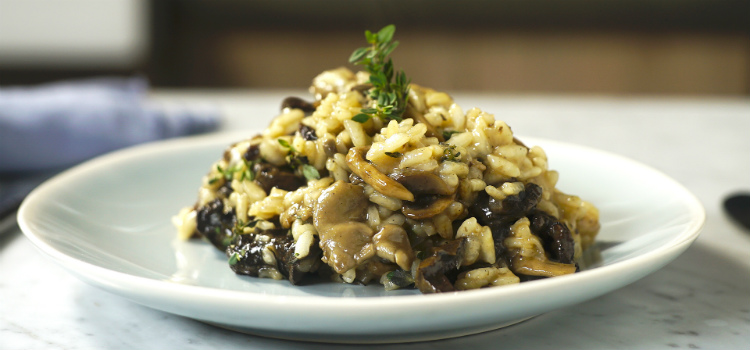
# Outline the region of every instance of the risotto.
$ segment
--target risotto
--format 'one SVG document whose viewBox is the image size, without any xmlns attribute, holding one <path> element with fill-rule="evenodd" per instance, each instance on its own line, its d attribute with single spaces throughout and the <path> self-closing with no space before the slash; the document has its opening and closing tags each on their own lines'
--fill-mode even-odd
<svg viewBox="0 0 750 350">
<path fill-rule="evenodd" d="M 581 252 L 591 245 L 599 229 L 597 210 L 592 204 L 557 189 L 558 172 L 549 169 L 545 152 L 539 147 L 527 145 L 515 138 L 508 124 L 477 108 L 462 110 L 448 94 L 407 82 L 401 73 L 385 77 L 404 86 L 391 94 L 394 110 L 401 109 L 401 115 L 387 114 L 390 110 L 382 105 L 389 100 L 373 93 L 378 84 L 376 73 L 339 68 L 321 73 L 312 80 L 312 102 L 293 97 L 283 100 L 280 113 L 260 135 L 230 145 L 204 177 L 195 204 L 182 210 L 173 220 L 182 239 L 201 237 L 226 253 L 229 265 L 235 273 L 302 283 L 309 276 L 356 284 L 382 283 L 386 289 L 417 288 L 423 293 L 444 292 L 513 284 L 533 279 L 576 273 Z"/>
</svg>

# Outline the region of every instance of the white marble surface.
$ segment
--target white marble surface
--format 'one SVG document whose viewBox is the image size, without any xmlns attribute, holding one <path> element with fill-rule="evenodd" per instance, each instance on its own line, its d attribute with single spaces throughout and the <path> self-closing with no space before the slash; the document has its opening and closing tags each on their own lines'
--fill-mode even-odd
<svg viewBox="0 0 750 350">
<path fill-rule="evenodd" d="M 662 99 L 593 97 L 507 96 L 456 94 L 457 101 L 466 109 L 477 105 L 509 123 L 517 134 L 548 138 L 595 147 L 624 155 L 659 169 L 682 183 L 700 199 L 706 208 L 707 221 L 701 236 L 687 252 L 661 270 L 635 283 L 597 299 L 542 315 L 512 327 L 473 336 L 434 342 L 364 347 L 398 349 L 512 348 L 551 349 L 750 349 L 750 233 L 731 222 L 721 210 L 721 201 L 727 194 L 740 190 L 750 193 L 750 99 Z M 352 346 L 292 342 L 240 334 L 150 309 L 84 284 L 45 258 L 15 227 L 0 236 L 0 349 L 129 349 L 133 348 L 234 349 L 344 349 Z M 228 116 L 225 128 L 263 127 L 276 112 L 284 92 L 230 91 L 172 92 L 156 92 L 154 100 L 206 101 L 224 106 Z"/>
</svg>

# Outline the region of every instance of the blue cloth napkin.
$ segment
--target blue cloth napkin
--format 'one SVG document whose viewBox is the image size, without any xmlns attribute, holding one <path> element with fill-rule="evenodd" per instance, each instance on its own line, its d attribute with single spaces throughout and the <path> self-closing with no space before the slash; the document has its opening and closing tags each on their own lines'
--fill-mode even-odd
<svg viewBox="0 0 750 350">
<path fill-rule="evenodd" d="M 35 87 L 14 87 L 0 88 L 0 172 L 24 172 L 66 167 L 100 154 L 139 143 L 215 130 L 219 124 L 219 113 L 217 109 L 204 106 L 158 105 L 147 101 L 148 82 L 141 78 L 102 78 L 82 81 L 54 83 Z"/>
</svg>

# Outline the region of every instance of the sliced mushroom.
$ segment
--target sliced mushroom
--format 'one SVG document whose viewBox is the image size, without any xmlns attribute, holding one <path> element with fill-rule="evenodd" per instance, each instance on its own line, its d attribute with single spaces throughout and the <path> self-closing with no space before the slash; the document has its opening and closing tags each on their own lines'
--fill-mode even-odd
<svg viewBox="0 0 750 350">
<path fill-rule="evenodd" d="M 243 156 L 243 158 L 247 161 L 255 161 L 259 159 L 260 157 L 260 150 L 259 143 L 252 143 L 248 148 Z"/>
<path fill-rule="evenodd" d="M 270 193 L 271 189 L 275 187 L 287 191 L 293 191 L 306 184 L 305 179 L 297 176 L 291 171 L 281 168 L 269 163 L 257 163 L 253 168 L 253 170 L 256 175 L 255 181 L 263 188 L 266 193 Z"/>
<path fill-rule="evenodd" d="M 349 150 L 346 158 L 347 164 L 351 171 L 362 179 L 368 184 L 372 186 L 375 190 L 385 195 L 407 201 L 414 201 L 414 195 L 401 184 L 383 174 L 373 165 L 364 159 L 367 149 L 363 147 L 354 147 Z"/>
<path fill-rule="evenodd" d="M 332 137 L 328 137 L 324 139 L 323 144 L 323 149 L 325 153 L 326 157 L 332 158 L 330 157 L 332 157 L 338 152 L 335 139 L 331 138 Z"/>
<path fill-rule="evenodd" d="M 375 256 L 376 250 L 372 240 L 374 232 L 366 223 L 352 221 L 338 224 L 331 227 L 327 230 L 320 233 L 320 244 L 324 257 L 329 265 L 338 273 L 341 274 L 354 268 L 365 261 Z"/>
<path fill-rule="evenodd" d="M 422 261 L 417 268 L 415 284 L 422 293 L 429 293 L 448 292 L 455 291 L 452 279 L 455 280 L 455 276 L 450 275 L 457 275 L 459 265 L 463 259 L 465 244 L 465 239 L 457 239 L 449 242 L 441 246 L 433 248 L 433 254 Z"/>
<path fill-rule="evenodd" d="M 365 222 L 367 210 L 369 201 L 362 187 L 338 181 L 322 192 L 313 210 L 313 222 L 320 236 L 320 244 L 325 260 L 337 273 L 341 274 L 357 266 L 375 255 L 376 251 L 372 239 L 374 232 Z"/>
<path fill-rule="evenodd" d="M 542 187 L 532 183 L 527 183 L 524 190 L 516 195 L 508 196 L 504 200 L 500 201 L 490 196 L 484 191 L 478 193 L 476 201 L 470 208 L 471 214 L 476 217 L 481 224 L 487 226 L 497 226 L 503 223 L 511 223 L 522 217 L 526 216 L 528 212 L 535 208 L 541 197 L 542 193 Z"/>
<path fill-rule="evenodd" d="M 356 221 L 360 222 L 365 220 L 369 201 L 361 186 L 354 185 L 341 181 L 337 181 L 321 192 L 313 211 L 314 224 L 318 232 L 327 231 L 330 227 L 343 222 Z"/>
<path fill-rule="evenodd" d="M 550 260 L 566 264 L 573 263 L 575 251 L 575 244 L 570 231 L 566 225 L 553 216 L 539 210 L 535 210 L 529 216 L 530 224 L 530 228 L 533 233 L 542 239 L 545 251 L 550 255 Z"/>
<path fill-rule="evenodd" d="M 321 251 L 314 245 L 308 255 L 301 259 L 297 259 L 294 254 L 296 244 L 286 229 L 273 229 L 271 230 L 257 230 L 253 233 L 239 235 L 234 243 L 228 246 L 226 251 L 231 269 L 236 273 L 253 276 L 261 276 L 279 278 L 283 276 L 289 279 L 292 284 L 298 284 L 304 275 L 315 270 L 315 263 L 320 260 Z"/>
<path fill-rule="evenodd" d="M 415 195 L 415 201 L 402 203 L 402 213 L 407 217 L 416 220 L 420 220 L 432 217 L 441 213 L 452 204 L 456 189 L 449 186 L 437 175 L 433 173 L 424 171 L 407 171 L 391 175 L 395 180 L 406 187 L 409 191 Z"/>
<path fill-rule="evenodd" d="M 298 284 L 305 275 L 311 272 L 315 272 L 316 267 L 320 265 L 320 257 L 322 253 L 316 237 L 309 248 L 308 254 L 301 258 L 298 258 L 295 252 L 299 242 L 295 242 L 290 235 L 284 240 L 276 240 L 274 253 L 275 252 L 277 263 L 277 267 L 280 272 L 289 279 L 292 284 Z"/>
<path fill-rule="evenodd" d="M 518 254 L 511 259 L 511 269 L 514 273 L 529 276 L 552 277 L 575 273 L 574 272 L 578 269 L 575 264 L 567 264 L 551 261 L 544 259 L 526 258 Z"/>
<path fill-rule="evenodd" d="M 406 187 L 409 191 L 415 195 L 424 194 L 451 195 L 457 190 L 451 187 L 444 182 L 438 175 L 431 172 L 423 171 L 416 171 L 412 170 L 392 175 L 395 180 Z"/>
<path fill-rule="evenodd" d="M 233 209 L 226 211 L 222 199 L 216 199 L 202 207 L 198 208 L 196 218 L 197 228 L 197 232 L 211 242 L 217 249 L 224 250 L 229 245 L 236 236 L 233 231 L 236 221 L 236 216 Z"/>
<path fill-rule="evenodd" d="M 417 197 L 415 202 L 406 202 L 402 203 L 402 211 L 403 215 L 411 219 L 417 220 L 421 220 L 433 217 L 445 211 L 454 201 L 453 196 L 422 195 Z"/>
<path fill-rule="evenodd" d="M 414 258 L 414 254 L 410 244 L 407 232 L 401 227 L 396 225 L 388 224 L 382 227 L 373 238 L 377 253 L 379 257 L 395 263 L 405 271 L 410 271 Z"/>
<path fill-rule="evenodd" d="M 287 108 L 295 109 L 299 109 L 305 112 L 314 112 L 316 108 L 315 103 L 308 102 L 298 97 L 291 96 L 286 98 L 282 101 L 281 108 L 282 111 Z"/>
<path fill-rule="evenodd" d="M 300 136 L 305 140 L 310 141 L 314 141 L 318 139 L 315 129 L 303 124 L 300 124 L 299 133 L 300 131 Z"/>
</svg>

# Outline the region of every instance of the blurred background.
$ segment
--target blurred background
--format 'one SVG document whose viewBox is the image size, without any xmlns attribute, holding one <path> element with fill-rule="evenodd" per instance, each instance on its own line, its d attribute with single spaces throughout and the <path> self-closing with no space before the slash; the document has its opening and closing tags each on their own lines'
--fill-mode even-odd
<svg viewBox="0 0 750 350">
<path fill-rule="evenodd" d="M 691 95 L 750 96 L 750 0 L 649 0 L 485 1 L 409 0 L 403 1 L 299 0 L 256 1 L 238 0 L 191 1 L 103 0 L 0 0 L 0 85 L 33 84 L 64 79 L 106 75 L 145 75 L 156 88 L 306 88 L 318 72 L 346 64 L 350 52 L 364 44 L 363 31 L 394 23 L 401 46 L 394 52 L 394 62 L 419 84 L 443 90 L 479 91 L 511 93 L 569 93 L 635 95 Z"/>
</svg>

